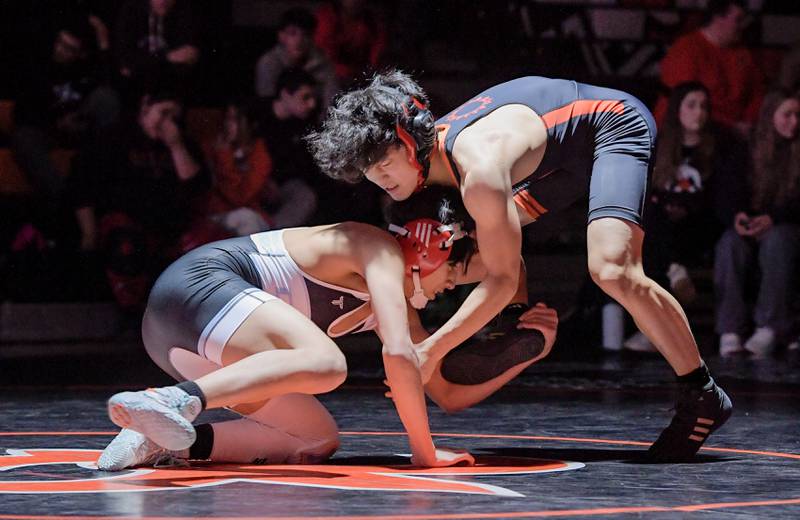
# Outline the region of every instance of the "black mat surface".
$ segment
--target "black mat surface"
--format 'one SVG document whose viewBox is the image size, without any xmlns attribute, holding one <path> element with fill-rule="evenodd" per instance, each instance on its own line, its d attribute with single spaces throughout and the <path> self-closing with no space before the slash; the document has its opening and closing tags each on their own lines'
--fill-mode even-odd
<svg viewBox="0 0 800 520">
<path fill-rule="evenodd" d="M 318 466 L 226 466 L 198 464 L 189 469 L 105 473 L 90 469 L 93 458 L 104 447 L 115 431 L 104 412 L 104 399 L 118 387 L 158 384 L 162 376 L 137 361 L 114 368 L 114 361 L 62 360 L 60 368 L 42 365 L 37 378 L 34 361 L 17 362 L 15 369 L 4 363 L 0 373 L 7 377 L 0 391 L 0 498 L 0 520 L 24 518 L 358 518 L 453 519 L 562 517 L 745 518 L 800 518 L 800 362 L 793 356 L 757 362 L 745 359 L 711 361 L 712 370 L 735 402 L 734 416 L 707 444 L 694 463 L 655 465 L 640 460 L 644 450 L 671 418 L 671 376 L 664 362 L 656 358 L 611 358 L 582 362 L 546 362 L 525 374 L 511 386 L 481 405 L 451 416 L 430 407 L 430 421 L 438 444 L 466 448 L 478 457 L 479 467 L 420 471 L 407 467 L 407 447 L 399 421 L 369 367 L 352 377 L 344 388 L 320 398 L 335 416 L 343 433 L 342 447 L 329 464 Z"/>
</svg>

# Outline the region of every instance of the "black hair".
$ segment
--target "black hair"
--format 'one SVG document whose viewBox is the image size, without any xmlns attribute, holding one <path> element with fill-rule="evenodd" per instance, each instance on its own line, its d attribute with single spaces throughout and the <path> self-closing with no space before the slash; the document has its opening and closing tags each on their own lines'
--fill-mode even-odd
<svg viewBox="0 0 800 520">
<path fill-rule="evenodd" d="M 294 67 L 285 69 L 279 74 L 276 84 L 276 92 L 279 94 L 282 90 L 286 89 L 290 94 L 294 94 L 301 86 L 308 86 L 313 89 L 317 86 L 317 82 L 311 74 L 300 68 Z"/>
<path fill-rule="evenodd" d="M 303 7 L 293 7 L 284 12 L 280 18 L 277 29 L 279 31 L 291 26 L 297 27 L 305 32 L 309 35 L 313 35 L 316 28 L 317 22 L 313 14 Z"/>
<path fill-rule="evenodd" d="M 384 209 L 384 219 L 389 223 L 401 226 L 412 220 L 423 218 L 429 218 L 444 224 L 460 223 L 461 229 L 468 234 L 475 231 L 475 223 L 463 204 L 460 191 L 454 187 L 434 184 L 427 186 L 421 191 L 402 201 L 393 201 Z M 453 263 L 463 262 L 465 272 L 472 257 L 477 251 L 477 241 L 471 236 L 467 236 L 454 241 L 448 262 Z"/>
<path fill-rule="evenodd" d="M 398 70 L 391 70 L 375 75 L 366 87 L 348 92 L 338 97 L 329 109 L 321 129 L 306 136 L 307 143 L 320 169 L 332 178 L 353 183 L 360 181 L 368 167 L 383 158 L 390 147 L 401 144 L 395 126 L 405 115 L 404 107 L 411 96 L 427 106 L 430 101 L 421 86 L 408 75 Z M 429 139 L 435 139 L 433 132 Z"/>
<path fill-rule="evenodd" d="M 703 24 L 706 25 L 710 23 L 715 17 L 724 16 L 728 13 L 730 8 L 734 6 L 740 7 L 741 9 L 746 10 L 746 6 L 744 0 L 710 0 L 704 13 Z"/>
</svg>

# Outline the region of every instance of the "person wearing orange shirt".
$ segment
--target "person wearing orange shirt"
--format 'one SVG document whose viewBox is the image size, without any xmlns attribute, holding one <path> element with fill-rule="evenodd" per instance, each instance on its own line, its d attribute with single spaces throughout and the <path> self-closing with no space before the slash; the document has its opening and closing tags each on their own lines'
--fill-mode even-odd
<svg viewBox="0 0 800 520">
<path fill-rule="evenodd" d="M 252 136 L 250 121 L 242 106 L 232 103 L 227 107 L 221 133 L 206 152 L 213 180 L 213 187 L 210 195 L 208 210 L 212 219 L 237 236 L 247 235 L 269 229 L 267 217 L 262 207 L 272 171 L 272 160 L 262 139 Z"/>
<path fill-rule="evenodd" d="M 677 39 L 668 51 L 661 63 L 661 81 L 669 90 L 681 83 L 689 81 L 699 81 L 708 89 L 712 103 L 711 117 L 716 121 L 737 130 L 745 136 L 757 116 L 764 90 L 762 73 L 756 64 L 752 52 L 739 42 L 747 19 L 743 0 L 711 0 L 708 5 L 707 22 L 703 27 Z M 656 120 L 661 124 L 666 111 L 668 97 L 662 96 L 657 103 L 655 111 Z"/>
</svg>

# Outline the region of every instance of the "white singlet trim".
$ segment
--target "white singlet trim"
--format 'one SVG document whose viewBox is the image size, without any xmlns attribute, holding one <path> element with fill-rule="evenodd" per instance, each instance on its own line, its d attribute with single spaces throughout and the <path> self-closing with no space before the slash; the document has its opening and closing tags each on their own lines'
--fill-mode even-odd
<svg viewBox="0 0 800 520">
<path fill-rule="evenodd" d="M 363 301 L 370 301 L 369 293 L 339 286 L 318 279 L 304 272 L 296 263 L 287 250 L 283 238 L 284 229 L 257 233 L 249 236 L 260 253 L 251 255 L 251 259 L 258 270 L 262 283 L 262 290 L 275 295 L 301 312 L 307 317 L 311 317 L 311 306 L 305 279 L 315 284 L 339 291 L 348 293 Z"/>
<path fill-rule="evenodd" d="M 277 298 L 259 289 L 252 288 L 245 290 L 238 294 L 223 307 L 206 326 L 198 339 L 197 352 L 208 360 L 221 366 L 222 362 L 221 357 L 225 346 L 233 334 L 254 310 L 262 304 Z"/>
</svg>

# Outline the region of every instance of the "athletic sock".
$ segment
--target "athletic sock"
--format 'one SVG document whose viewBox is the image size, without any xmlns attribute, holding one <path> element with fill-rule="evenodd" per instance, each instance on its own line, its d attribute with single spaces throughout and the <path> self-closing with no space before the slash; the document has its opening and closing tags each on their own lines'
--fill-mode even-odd
<svg viewBox="0 0 800 520">
<path fill-rule="evenodd" d="M 713 380 L 705 363 L 702 360 L 699 367 L 691 372 L 682 376 L 677 376 L 676 378 L 679 385 L 688 387 L 694 389 L 708 389 L 713 382 Z"/>
<path fill-rule="evenodd" d="M 188 454 L 188 459 L 199 460 L 205 460 L 210 458 L 214 442 L 214 430 L 211 424 L 201 424 L 194 427 L 195 428 L 197 435 L 195 442 L 189 449 Z"/>
<path fill-rule="evenodd" d="M 184 381 L 177 384 L 176 387 L 181 389 L 189 395 L 197 397 L 201 400 L 202 410 L 206 410 L 207 403 L 206 398 L 203 392 L 197 384 L 193 381 Z"/>
</svg>

